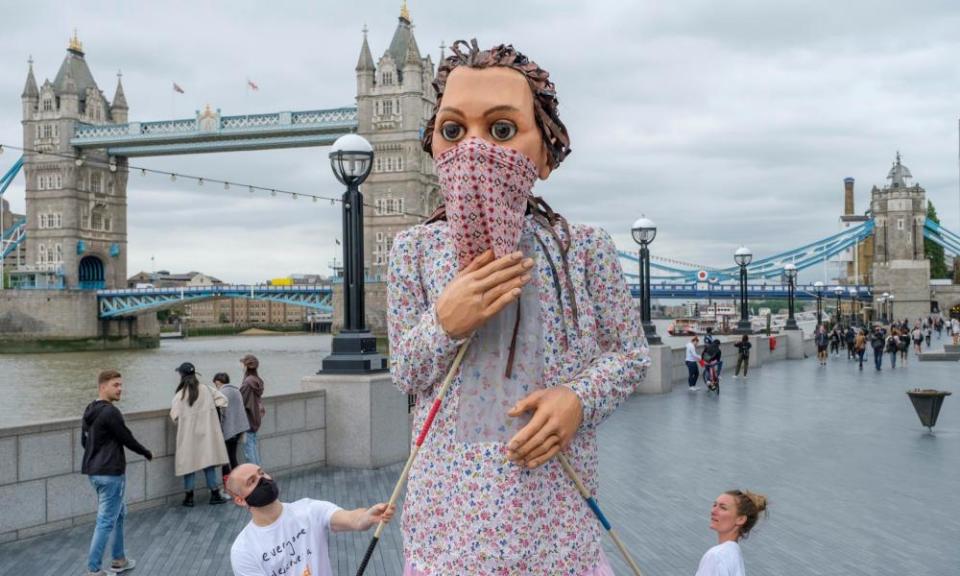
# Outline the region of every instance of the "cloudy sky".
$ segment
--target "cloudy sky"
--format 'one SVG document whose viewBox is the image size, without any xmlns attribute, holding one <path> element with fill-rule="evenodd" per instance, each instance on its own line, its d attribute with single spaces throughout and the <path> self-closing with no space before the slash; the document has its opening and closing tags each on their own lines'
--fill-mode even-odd
<svg viewBox="0 0 960 576">
<path fill-rule="evenodd" d="M 535 189 L 572 221 L 597 224 L 609 230 L 623 249 L 634 249 L 628 227 L 643 212 L 660 226 L 654 253 L 713 266 L 729 266 L 736 246 L 746 243 L 759 258 L 837 232 L 844 176 L 856 177 L 857 212 L 866 210 L 871 186 L 882 185 L 897 149 L 950 228 L 960 231 L 960 184 L 958 178 L 958 116 L 960 112 L 960 6 L 954 1 L 891 2 L 882 0 L 781 3 L 762 0 L 622 2 L 500 1 L 459 3 L 412 0 L 409 5 L 419 46 L 438 57 L 440 43 L 477 36 L 481 45 L 511 42 L 551 72 L 561 99 L 561 113 L 572 134 L 574 153 L 554 175 Z M 387 48 L 399 14 L 400 0 L 355 0 L 351 2 L 60 2 L 37 0 L 5 11 L 6 25 L 0 40 L 0 144 L 22 144 L 20 95 L 31 53 L 39 82 L 55 76 L 73 28 L 77 28 L 95 79 L 110 99 L 121 69 L 132 121 L 188 117 L 208 103 L 226 114 L 331 108 L 355 103 L 354 69 L 366 23 L 375 59 Z M 249 282 L 299 272 L 327 273 L 340 227 L 340 208 L 194 185 L 156 176 L 135 176 L 129 184 L 129 270 L 168 269 L 172 271 L 200 270 L 230 281 Z M 137 159 L 135 165 L 325 195 L 340 192 L 320 148 Z M 23 211 L 22 177 L 7 193 L 15 210 Z M 15 153 L 0 155 L 0 169 L 15 161 Z M 259 93 L 245 90 L 247 77 L 259 84 Z M 174 80 L 187 92 L 172 98 Z"/>
</svg>

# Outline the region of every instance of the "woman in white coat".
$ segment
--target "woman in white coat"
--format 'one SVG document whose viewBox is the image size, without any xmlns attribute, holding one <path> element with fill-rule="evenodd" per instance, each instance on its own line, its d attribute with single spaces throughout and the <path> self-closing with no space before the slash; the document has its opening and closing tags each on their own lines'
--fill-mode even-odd
<svg viewBox="0 0 960 576">
<path fill-rule="evenodd" d="M 175 459 L 175 475 L 183 476 L 185 493 L 184 506 L 194 507 L 195 471 L 204 470 L 207 485 L 211 492 L 210 505 L 220 504 L 228 501 L 220 493 L 216 475 L 216 468 L 228 462 L 228 456 L 226 450 L 217 408 L 227 406 L 227 399 L 222 393 L 207 385 L 200 385 L 194 366 L 186 361 L 176 369 L 181 379 L 173 399 L 170 417 L 177 425 L 177 441 Z"/>
</svg>

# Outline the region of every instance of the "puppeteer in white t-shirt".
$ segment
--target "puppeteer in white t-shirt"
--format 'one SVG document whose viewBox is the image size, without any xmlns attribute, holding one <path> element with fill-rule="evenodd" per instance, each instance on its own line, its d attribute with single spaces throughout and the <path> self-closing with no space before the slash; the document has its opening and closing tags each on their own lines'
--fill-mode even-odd
<svg viewBox="0 0 960 576">
<path fill-rule="evenodd" d="M 251 519 L 234 541 L 231 550 L 231 566 L 235 576 L 333 576 L 328 550 L 328 532 L 353 531 L 365 531 L 381 522 L 389 522 L 394 513 L 394 507 L 381 503 L 369 508 L 345 511 L 333 503 L 305 498 L 292 503 L 284 503 L 279 500 L 279 488 L 276 482 L 260 468 L 252 464 L 243 464 L 230 472 L 226 487 L 236 504 L 249 510 Z"/>
<path fill-rule="evenodd" d="M 745 567 L 739 544 L 735 541 L 728 541 L 712 547 L 702 557 L 695 576 L 745 576 Z"/>
<path fill-rule="evenodd" d="M 307 499 L 302 499 L 292 503 L 282 503 L 283 510 L 279 518 L 270 526 L 258 526 L 251 520 L 237 537 L 231 549 L 231 562 L 235 576 L 333 576 L 327 545 L 331 516 L 341 508 L 329 502 Z"/>
</svg>

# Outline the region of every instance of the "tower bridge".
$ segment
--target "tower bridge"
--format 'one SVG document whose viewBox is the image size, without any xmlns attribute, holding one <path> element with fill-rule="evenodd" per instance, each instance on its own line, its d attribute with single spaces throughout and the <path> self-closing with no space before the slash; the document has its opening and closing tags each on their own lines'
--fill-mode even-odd
<svg viewBox="0 0 960 576">
<path fill-rule="evenodd" d="M 178 299 L 222 297 L 282 298 L 320 309 L 330 306 L 329 293 L 282 293 L 248 287 L 214 288 L 182 294 L 126 291 L 128 158 L 328 145 L 343 134 L 358 132 L 372 143 L 375 153 L 374 167 L 363 189 L 369 205 L 364 214 L 364 265 L 370 277 L 383 277 L 394 234 L 420 221 L 410 214 L 430 214 L 442 199 L 432 160 L 420 147 L 420 137 L 434 106 L 432 57 L 418 48 L 409 12 L 403 10 L 387 49 L 375 61 L 365 29 L 355 69 L 356 102 L 341 107 L 228 116 L 208 107 L 189 118 L 133 122 L 119 73 L 112 100 L 107 98 L 95 80 L 78 37 L 74 35 L 54 79 L 37 84 L 32 60 L 21 96 L 24 156 L 0 179 L 0 195 L 19 172 L 26 183 L 26 216 L 0 223 L 2 257 L 25 247 L 26 261 L 8 271 L 13 284 L 25 290 L 0 291 L 0 338 L 37 324 L 38 315 L 30 316 L 24 310 L 44 310 L 43 306 L 24 306 L 32 288 L 64 291 L 91 290 L 98 318 L 107 319 L 144 315 Z M 933 300 L 922 240 L 929 238 L 953 254 L 960 254 L 960 236 L 927 219 L 925 193 L 897 155 L 883 188 L 873 187 L 868 212 L 854 213 L 853 178 L 844 180 L 844 207 L 840 232 L 780 253 L 755 260 L 749 267 L 749 297 L 783 297 L 786 290 L 779 282 L 786 263 L 802 269 L 838 260 L 847 264 L 841 284 L 865 301 L 884 291 L 897 294 L 898 309 L 911 318 L 928 314 Z M 688 266 L 666 258 L 650 262 L 654 270 L 652 298 L 735 298 L 738 267 L 712 268 Z M 368 300 L 368 321 L 376 330 L 384 327 L 385 294 L 375 286 Z M 938 286 L 935 294 L 942 310 L 960 301 L 960 290 Z M 636 255 L 626 250 L 620 253 L 628 283 L 635 283 Z M 812 297 L 812 287 L 801 287 L 798 298 Z M 53 321 L 51 331 L 63 328 Z"/>
</svg>

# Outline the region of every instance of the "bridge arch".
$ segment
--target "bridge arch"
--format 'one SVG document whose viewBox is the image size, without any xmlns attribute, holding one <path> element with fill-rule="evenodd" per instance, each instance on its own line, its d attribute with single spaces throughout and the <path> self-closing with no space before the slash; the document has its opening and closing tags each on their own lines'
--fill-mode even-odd
<svg viewBox="0 0 960 576">
<path fill-rule="evenodd" d="M 103 261 L 97 256 L 93 255 L 87 255 L 80 260 L 78 268 L 78 278 L 80 289 L 102 289 L 105 284 L 105 269 Z"/>
</svg>

